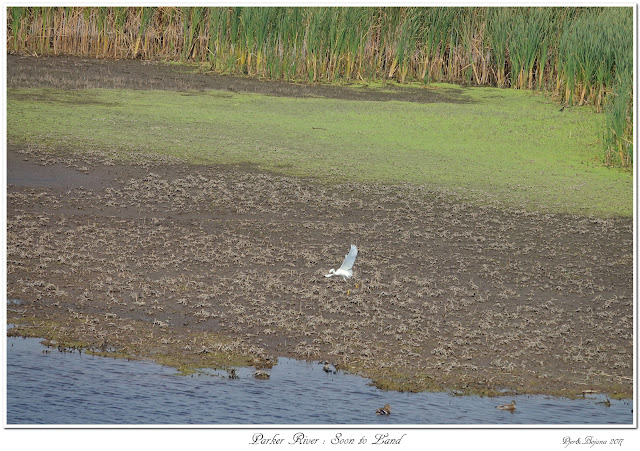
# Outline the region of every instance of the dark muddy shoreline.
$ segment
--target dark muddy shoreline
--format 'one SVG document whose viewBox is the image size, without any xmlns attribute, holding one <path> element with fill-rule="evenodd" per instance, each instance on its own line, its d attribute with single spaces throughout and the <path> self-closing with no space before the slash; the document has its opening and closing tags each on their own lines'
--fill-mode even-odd
<svg viewBox="0 0 640 451">
<path fill-rule="evenodd" d="M 100 154 L 72 155 L 60 149 L 49 152 L 10 146 L 7 157 L 7 297 L 25 302 L 8 307 L 8 321 L 20 325 L 11 333 L 41 336 L 126 357 L 150 358 L 176 366 L 253 364 L 267 367 L 278 355 L 329 361 L 338 367 L 367 375 L 380 387 L 401 390 L 446 389 L 489 394 L 501 389 L 572 396 L 590 389 L 628 397 L 632 396 L 633 348 L 632 219 L 547 215 L 460 203 L 422 186 L 389 186 L 355 183 L 329 187 L 313 181 L 264 172 L 252 167 L 193 166 L 160 157 L 152 161 L 123 162 Z M 115 88 L 124 64 L 159 78 L 158 86 L 178 90 L 182 78 L 160 64 L 46 58 L 37 60 L 58 67 L 62 74 L 51 75 L 55 87 L 83 88 L 96 70 L 111 73 Z M 339 264 L 352 242 L 360 248 L 353 282 L 325 278 L 322 274 Z M 8 85 L 47 84 L 25 66 L 30 59 L 8 56 Z M 232 90 L 247 80 L 230 77 L 212 77 Z M 276 96 L 281 84 L 251 81 L 273 91 Z"/>
<path fill-rule="evenodd" d="M 34 58 L 29 56 L 7 55 L 7 84 L 12 87 L 45 87 L 63 89 L 87 89 L 94 88 L 186 91 L 220 90 L 243 93 L 253 93 L 289 97 L 322 97 L 334 99 L 373 101 L 405 101 L 421 103 L 468 103 L 472 101 L 457 90 L 440 89 L 436 91 L 427 88 L 403 87 L 393 83 L 386 84 L 384 90 L 358 89 L 352 85 L 339 86 L 324 84 L 304 84 L 280 81 L 269 81 L 246 77 L 216 74 L 206 71 L 205 67 L 154 61 L 89 59 L 77 57 L 46 57 Z"/>
</svg>

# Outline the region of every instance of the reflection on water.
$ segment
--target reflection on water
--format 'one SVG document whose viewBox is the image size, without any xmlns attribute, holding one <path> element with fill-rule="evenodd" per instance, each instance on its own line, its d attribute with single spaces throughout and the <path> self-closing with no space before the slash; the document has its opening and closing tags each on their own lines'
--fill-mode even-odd
<svg viewBox="0 0 640 451">
<path fill-rule="evenodd" d="M 290 425 L 333 424 L 407 425 L 468 424 L 632 424 L 632 402 L 611 400 L 610 408 L 599 403 L 605 399 L 597 397 L 573 400 L 540 396 L 523 396 L 498 398 L 474 397 L 456 397 L 443 393 L 403 393 L 382 391 L 366 384 L 367 380 L 354 375 L 325 373 L 322 365 L 282 358 L 270 372 L 270 379 L 260 380 L 253 377 L 251 368 L 237 368 L 238 379 L 229 379 L 226 372 L 187 376 L 178 375 L 174 369 L 149 362 L 134 362 L 75 353 L 61 353 L 53 349 L 48 354 L 38 340 L 8 337 L 7 342 L 7 424 L 269 424 Z M 510 402 L 514 398 L 518 409 L 513 413 L 496 409 L 496 405 Z M 393 407 L 389 417 L 375 415 L 375 410 L 387 403 Z"/>
</svg>

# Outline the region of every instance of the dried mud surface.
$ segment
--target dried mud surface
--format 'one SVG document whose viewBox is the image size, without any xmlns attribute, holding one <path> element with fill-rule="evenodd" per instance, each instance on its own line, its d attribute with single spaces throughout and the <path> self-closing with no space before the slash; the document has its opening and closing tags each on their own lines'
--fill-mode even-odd
<svg viewBox="0 0 640 451">
<path fill-rule="evenodd" d="M 162 158 L 124 163 L 105 155 L 49 153 L 23 148 L 9 148 L 7 158 L 7 297 L 23 301 L 8 304 L 8 321 L 19 325 L 11 334 L 36 334 L 127 357 L 151 358 L 177 366 L 205 364 L 221 366 L 243 363 L 268 367 L 278 355 L 328 361 L 340 368 L 369 376 L 379 387 L 402 390 L 447 389 L 467 393 L 492 393 L 496 390 L 571 395 L 590 389 L 630 397 L 632 393 L 633 343 L 632 218 L 597 218 L 543 214 L 470 205 L 421 186 L 358 184 L 331 186 L 257 170 L 249 166 L 193 166 Z M 359 245 L 352 281 L 322 277 L 329 269 L 339 266 L 351 243 Z M 9 80 L 19 58 L 9 57 Z"/>
<path fill-rule="evenodd" d="M 84 59 L 76 57 L 46 57 L 36 58 L 28 56 L 7 55 L 7 84 L 11 87 L 44 87 L 62 89 L 80 89 L 97 88 L 188 91 L 217 90 L 291 97 L 322 97 L 336 99 L 375 101 L 386 101 L 391 100 L 424 103 L 444 102 L 469 103 L 473 101 L 456 89 L 441 89 L 437 91 L 410 87 L 402 87 L 392 84 L 387 85 L 384 90 L 374 90 L 352 89 L 348 86 L 316 85 L 301 84 L 279 81 L 262 81 L 254 78 L 203 73 L 180 65 L 168 64 L 158 61 Z"/>
</svg>

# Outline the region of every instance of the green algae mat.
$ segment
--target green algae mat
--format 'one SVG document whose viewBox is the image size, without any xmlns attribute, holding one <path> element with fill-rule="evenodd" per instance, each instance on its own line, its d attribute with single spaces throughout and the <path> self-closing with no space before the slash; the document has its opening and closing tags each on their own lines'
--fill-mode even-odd
<svg viewBox="0 0 640 451">
<path fill-rule="evenodd" d="M 604 128 L 604 115 L 593 112 L 589 106 L 564 108 L 541 94 L 529 91 L 436 84 L 413 89 L 434 94 L 432 102 L 397 100 L 361 100 L 348 95 L 343 99 L 318 96 L 274 95 L 218 90 L 193 91 L 106 89 L 9 88 L 7 102 L 7 131 L 9 146 L 30 146 L 46 150 L 94 151 L 115 153 L 124 157 L 133 154 L 162 154 L 199 164 L 252 163 L 262 168 L 299 176 L 309 176 L 323 182 L 368 181 L 417 184 L 457 195 L 473 202 L 498 204 L 513 208 L 545 212 L 603 216 L 632 216 L 632 172 L 603 167 L 600 142 Z M 384 86 L 354 86 L 342 91 L 378 90 L 383 94 Z"/>
</svg>

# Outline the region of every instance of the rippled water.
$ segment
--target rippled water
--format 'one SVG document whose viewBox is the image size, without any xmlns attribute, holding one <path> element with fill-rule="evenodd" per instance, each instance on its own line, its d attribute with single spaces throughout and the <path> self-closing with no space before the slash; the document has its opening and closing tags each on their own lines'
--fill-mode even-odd
<svg viewBox="0 0 640 451">
<path fill-rule="evenodd" d="M 229 379 L 226 372 L 187 376 L 178 375 L 175 369 L 148 362 L 130 361 L 72 353 L 61 353 L 54 349 L 48 354 L 38 340 L 8 337 L 7 345 L 7 424 L 250 424 L 309 425 L 313 424 L 378 425 L 497 424 L 632 424 L 632 401 L 611 401 L 610 407 L 599 404 L 604 398 L 595 397 L 573 400 L 540 396 L 522 396 L 498 398 L 476 397 L 457 397 L 442 393 L 409 393 L 387 392 L 368 385 L 367 380 L 354 375 L 324 373 L 322 365 L 281 358 L 276 366 L 270 370 L 271 378 L 267 380 L 254 379 L 251 368 L 237 369 L 238 379 Z M 516 399 L 517 409 L 514 413 L 495 409 L 496 405 L 509 402 Z M 386 403 L 392 406 L 392 416 L 377 416 L 374 411 Z"/>
</svg>

